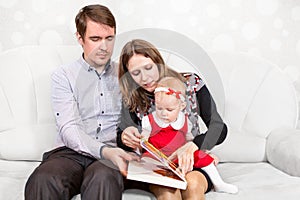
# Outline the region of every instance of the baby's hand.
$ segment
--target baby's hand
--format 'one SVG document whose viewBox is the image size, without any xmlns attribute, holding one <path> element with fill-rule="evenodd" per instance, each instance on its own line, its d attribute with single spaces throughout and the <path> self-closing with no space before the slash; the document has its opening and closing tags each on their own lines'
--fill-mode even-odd
<svg viewBox="0 0 300 200">
<path fill-rule="evenodd" d="M 214 159 L 214 164 L 215 166 L 218 165 L 219 161 L 219 159 L 216 155 L 212 154 L 208 154 Z"/>
</svg>

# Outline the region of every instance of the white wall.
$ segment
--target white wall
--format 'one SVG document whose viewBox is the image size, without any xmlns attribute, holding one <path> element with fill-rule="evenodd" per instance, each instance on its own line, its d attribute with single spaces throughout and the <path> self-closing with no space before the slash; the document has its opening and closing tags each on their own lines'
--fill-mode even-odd
<svg viewBox="0 0 300 200">
<path fill-rule="evenodd" d="M 300 93 L 300 0 L 185 0 L 101 0 L 95 1 L 87 0 L 0 0 L 0 52 L 22 45 L 38 44 L 42 45 L 53 44 L 76 44 L 74 18 L 80 8 L 88 4 L 100 3 L 109 7 L 117 19 L 117 32 L 120 33 L 139 28 L 160 28 L 169 29 L 183 34 L 192 39 L 207 50 L 219 50 L 248 52 L 270 60 L 284 70 L 291 78 L 298 91 L 298 97 Z"/>
</svg>

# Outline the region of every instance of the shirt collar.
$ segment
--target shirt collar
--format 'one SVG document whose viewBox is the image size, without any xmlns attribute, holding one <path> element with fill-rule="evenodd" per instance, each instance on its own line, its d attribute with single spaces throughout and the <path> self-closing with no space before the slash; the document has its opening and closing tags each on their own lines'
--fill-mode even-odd
<svg viewBox="0 0 300 200">
<path fill-rule="evenodd" d="M 154 111 L 153 114 L 154 121 L 158 124 L 159 127 L 164 128 L 165 128 L 170 125 L 170 126 L 176 130 L 180 130 L 184 125 L 185 120 L 185 116 L 183 112 L 179 112 L 178 118 L 174 122 L 170 123 L 166 123 L 159 119 L 156 114 L 156 111 Z"/>
<path fill-rule="evenodd" d="M 89 65 L 86 61 L 83 56 L 84 56 L 83 52 L 82 55 L 79 60 L 85 70 L 89 71 L 88 72 L 92 71 L 96 71 L 96 69 L 92 66 Z M 105 74 L 105 72 L 109 72 L 111 70 L 109 66 L 111 65 L 111 59 L 109 59 L 105 66 L 104 70 L 103 70 L 102 74 Z"/>
</svg>

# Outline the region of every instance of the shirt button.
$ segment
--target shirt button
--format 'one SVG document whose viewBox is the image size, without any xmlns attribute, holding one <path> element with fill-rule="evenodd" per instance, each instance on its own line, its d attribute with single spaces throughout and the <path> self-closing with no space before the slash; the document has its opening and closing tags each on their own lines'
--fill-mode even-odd
<svg viewBox="0 0 300 200">
<path fill-rule="evenodd" d="M 95 138 L 98 139 L 98 137 Z"/>
<path fill-rule="evenodd" d="M 102 111 L 102 114 L 104 114 L 104 111 Z"/>
<path fill-rule="evenodd" d="M 96 130 L 97 135 L 101 130 L 101 128 L 99 126 Z"/>
<path fill-rule="evenodd" d="M 102 96 L 103 96 L 103 93 L 99 94 Z"/>
</svg>

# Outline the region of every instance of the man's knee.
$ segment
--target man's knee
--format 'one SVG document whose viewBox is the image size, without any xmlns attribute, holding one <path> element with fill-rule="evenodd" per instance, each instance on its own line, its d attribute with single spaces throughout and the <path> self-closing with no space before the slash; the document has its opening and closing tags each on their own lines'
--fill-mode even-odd
<svg viewBox="0 0 300 200">
<path fill-rule="evenodd" d="M 75 176 L 73 176 L 74 181 L 72 179 L 73 184 L 69 184 L 71 180 L 69 176 L 65 173 L 55 173 L 55 170 L 51 171 L 46 168 L 42 166 L 40 166 L 32 173 L 27 182 L 25 186 L 25 194 L 29 196 L 32 195 L 37 195 L 41 194 L 45 195 L 50 194 L 55 194 L 59 195 L 60 194 L 68 197 L 74 193 L 76 193 L 76 189 L 78 192 L 80 187 L 76 186 Z M 78 180 L 79 183 L 82 180 Z M 69 185 L 73 185 L 70 188 Z"/>
<path fill-rule="evenodd" d="M 26 187 L 28 187 L 32 185 L 34 185 L 34 187 L 39 187 L 39 186 L 43 187 L 44 184 L 48 182 L 50 177 L 53 177 L 53 175 L 51 176 L 47 171 L 43 170 L 38 167 L 30 176 L 26 184 Z"/>
<path fill-rule="evenodd" d="M 31 175 L 27 181 L 25 187 L 25 199 L 28 200 L 33 200 L 43 198 L 53 199 L 55 195 L 60 194 L 63 190 L 63 188 L 58 189 L 59 184 L 53 182 L 54 180 L 58 180 L 54 177 L 49 175 L 51 174 L 46 171 L 40 170 L 38 167 Z"/>
<path fill-rule="evenodd" d="M 122 192 L 124 187 L 123 182 L 123 178 L 120 172 L 114 167 L 110 167 L 105 164 L 101 161 L 96 161 L 89 166 L 85 171 L 84 177 L 81 188 L 81 195 L 82 199 L 122 199 Z"/>
<path fill-rule="evenodd" d="M 106 185 L 112 184 L 114 185 L 123 187 L 123 177 L 118 169 L 114 166 L 113 166 L 109 163 L 108 163 L 101 161 L 97 161 L 87 168 L 85 174 L 84 179 L 87 180 L 94 182 L 97 182 L 97 184 L 108 184 Z"/>
</svg>

